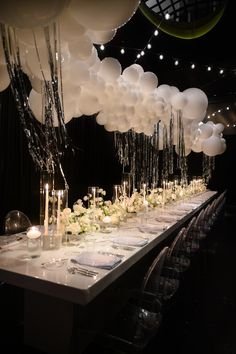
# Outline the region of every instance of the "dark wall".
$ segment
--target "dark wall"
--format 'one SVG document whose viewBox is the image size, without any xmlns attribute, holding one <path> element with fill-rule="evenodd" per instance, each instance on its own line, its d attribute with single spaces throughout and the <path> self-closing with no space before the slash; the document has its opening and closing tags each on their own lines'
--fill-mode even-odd
<svg viewBox="0 0 236 354">
<path fill-rule="evenodd" d="M 27 147 L 27 142 L 20 124 L 18 114 L 9 88 L 0 94 L 0 199 L 1 203 L 0 208 L 0 234 L 2 231 L 3 221 L 4 217 L 9 210 L 17 209 L 26 213 L 34 223 L 39 222 L 39 189 L 40 175 L 33 163 Z M 73 149 L 69 149 L 65 154 L 63 161 L 63 168 L 70 188 L 69 193 L 69 207 L 79 198 L 83 197 L 87 192 L 87 187 L 93 185 L 97 185 L 104 188 L 107 192 L 109 198 L 111 198 L 112 189 L 112 185 L 120 182 L 121 174 L 121 167 L 117 160 L 114 147 L 113 134 L 105 131 L 103 127 L 96 124 L 94 117 L 84 117 L 82 118 L 75 118 L 67 124 L 67 128 L 72 144 Z M 228 189 L 229 203 L 236 203 L 236 183 L 235 166 L 236 136 L 226 136 L 227 146 L 226 152 L 222 155 L 216 157 L 215 171 L 208 187 L 216 190 Z M 202 170 L 202 154 L 198 154 L 191 152 L 189 159 L 189 173 L 192 175 L 200 175 Z M 62 177 L 57 174 L 56 179 Z"/>
</svg>

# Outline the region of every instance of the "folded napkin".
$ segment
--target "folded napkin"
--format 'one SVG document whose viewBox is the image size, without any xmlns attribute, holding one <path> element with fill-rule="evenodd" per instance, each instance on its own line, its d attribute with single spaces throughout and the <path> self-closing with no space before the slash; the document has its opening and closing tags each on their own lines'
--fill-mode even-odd
<svg viewBox="0 0 236 354">
<path fill-rule="evenodd" d="M 124 245 L 133 246 L 138 246 L 140 247 L 146 245 L 148 242 L 148 240 L 143 238 L 136 237 L 130 236 L 131 237 L 125 236 L 117 236 L 112 238 L 113 243 Z"/>
<path fill-rule="evenodd" d="M 102 254 L 94 252 L 84 252 L 79 255 L 72 258 L 71 257 L 71 262 L 94 267 L 98 268 L 107 269 L 109 270 L 112 269 L 121 262 L 121 258 L 115 255 L 109 254 Z"/>
</svg>

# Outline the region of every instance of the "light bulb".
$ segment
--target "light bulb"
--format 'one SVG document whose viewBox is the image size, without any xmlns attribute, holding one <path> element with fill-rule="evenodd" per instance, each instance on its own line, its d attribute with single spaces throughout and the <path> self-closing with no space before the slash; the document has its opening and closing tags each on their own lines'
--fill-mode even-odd
<svg viewBox="0 0 236 354">
<path fill-rule="evenodd" d="M 160 54 L 159 57 L 160 60 L 163 60 L 164 57 L 163 54 Z"/>
<path fill-rule="evenodd" d="M 125 52 L 124 48 L 123 48 L 120 50 L 121 54 L 124 54 Z"/>
<path fill-rule="evenodd" d="M 154 36 L 157 36 L 159 33 L 157 29 L 154 31 Z"/>
<path fill-rule="evenodd" d="M 106 47 L 102 44 L 100 47 L 101 50 L 104 50 L 105 48 Z"/>
</svg>

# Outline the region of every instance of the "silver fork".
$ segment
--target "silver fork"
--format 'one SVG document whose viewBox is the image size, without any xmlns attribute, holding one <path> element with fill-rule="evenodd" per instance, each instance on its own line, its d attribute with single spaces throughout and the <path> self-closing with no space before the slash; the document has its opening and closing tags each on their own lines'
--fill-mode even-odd
<svg viewBox="0 0 236 354">
<path fill-rule="evenodd" d="M 123 245 L 118 245 L 114 244 L 111 246 L 115 249 L 119 249 L 123 250 L 130 251 L 136 250 L 136 247 Z"/>
<path fill-rule="evenodd" d="M 74 274 L 78 273 L 85 276 L 92 277 L 96 277 L 98 274 L 99 273 L 85 268 L 73 266 L 72 267 L 68 267 L 67 269 L 69 273 Z"/>
</svg>

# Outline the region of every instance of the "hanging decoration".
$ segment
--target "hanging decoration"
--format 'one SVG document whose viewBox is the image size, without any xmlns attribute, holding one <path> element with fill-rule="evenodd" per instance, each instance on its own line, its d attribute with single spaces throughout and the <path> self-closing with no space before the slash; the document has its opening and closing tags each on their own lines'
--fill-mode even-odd
<svg viewBox="0 0 236 354">
<path fill-rule="evenodd" d="M 111 57 L 100 60 L 94 43 L 103 44 L 111 40 L 119 27 L 123 26 L 131 17 L 139 6 L 140 0 L 132 0 L 124 2 L 104 0 L 103 5 L 93 0 L 79 1 L 53 0 L 58 4 L 57 11 L 53 12 L 54 6 L 46 3 L 40 7 L 40 11 L 44 11 L 44 22 L 42 18 L 32 20 L 36 13 L 37 2 L 32 1 L 32 6 L 28 9 L 26 22 L 22 13 L 18 17 L 9 10 L 15 5 L 19 12 L 27 6 L 28 1 L 22 0 L 20 8 L 17 0 L 10 0 L 0 6 L 1 37 L 0 44 L 0 70 L 1 82 L 0 89 L 5 89 L 11 81 L 12 89 L 18 108 L 22 125 L 27 138 L 30 153 L 37 167 L 54 175 L 59 170 L 68 188 L 61 163 L 61 157 L 70 144 L 65 125 L 74 117 L 96 114 L 96 121 L 110 132 L 114 132 L 119 159 L 124 173 L 128 170 L 132 174 L 133 188 L 144 184 L 159 184 L 173 174 L 175 167 L 180 169 L 181 179 L 185 181 L 187 174 L 186 156 L 192 151 L 199 152 L 203 151 L 207 156 L 214 156 L 223 153 L 226 147 L 221 126 L 203 122 L 208 104 L 208 100 L 204 92 L 197 88 L 190 88 L 180 92 L 177 87 L 164 84 L 158 86 L 158 78 L 153 72 L 145 71 L 140 64 L 133 64 L 123 70 L 118 60 Z M 177 154 L 177 165 L 175 166 L 174 150 Z"/>
<path fill-rule="evenodd" d="M 38 50 L 38 44 L 34 35 L 35 50 L 43 80 L 41 90 L 42 101 L 39 109 L 42 117 L 44 117 L 44 124 L 39 123 L 35 118 L 34 114 L 30 105 L 32 96 L 29 97 L 29 84 L 26 76 L 23 71 L 22 62 L 24 59 L 21 55 L 21 49 L 17 35 L 17 30 L 5 25 L 1 25 L 1 31 L 3 47 L 5 55 L 8 73 L 11 81 L 11 88 L 16 101 L 17 106 L 21 123 L 28 142 L 28 146 L 29 152 L 35 164 L 40 171 L 47 171 L 47 173 L 54 175 L 56 170 L 62 175 L 66 190 L 68 186 L 61 164 L 61 158 L 64 151 L 69 145 L 69 139 L 66 132 L 63 112 L 62 96 L 60 90 L 60 69 L 59 62 L 57 58 L 60 52 L 60 47 L 58 41 L 58 34 L 56 26 L 46 27 L 44 31 L 45 37 L 45 43 L 47 47 L 50 69 L 50 76 L 51 80 L 46 80 Z M 57 128 L 54 127 L 56 122 Z"/>
</svg>

